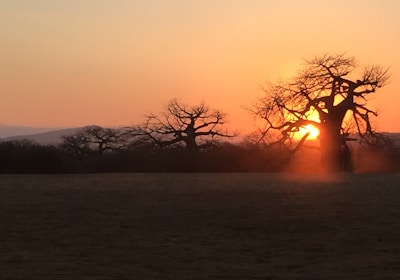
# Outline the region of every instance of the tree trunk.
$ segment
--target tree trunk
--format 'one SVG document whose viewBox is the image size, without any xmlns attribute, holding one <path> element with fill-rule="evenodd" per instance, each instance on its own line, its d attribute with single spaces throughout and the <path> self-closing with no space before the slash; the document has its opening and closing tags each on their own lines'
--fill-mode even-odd
<svg viewBox="0 0 400 280">
<path fill-rule="evenodd" d="M 199 148 L 198 147 L 198 146 L 194 138 L 188 138 L 185 142 L 186 146 L 185 148 L 187 152 L 192 153 L 197 153 Z"/>
<path fill-rule="evenodd" d="M 199 152 L 199 148 L 195 140 L 195 138 L 188 138 L 186 142 L 185 140 L 186 145 L 185 150 L 185 170 L 188 172 L 192 172 L 196 171 L 196 164 Z"/>
<path fill-rule="evenodd" d="M 343 137 L 342 137 L 340 129 L 340 123 L 334 122 L 325 122 L 320 129 L 320 135 L 321 161 L 321 166 L 324 172 L 337 172 L 341 171 Z"/>
</svg>

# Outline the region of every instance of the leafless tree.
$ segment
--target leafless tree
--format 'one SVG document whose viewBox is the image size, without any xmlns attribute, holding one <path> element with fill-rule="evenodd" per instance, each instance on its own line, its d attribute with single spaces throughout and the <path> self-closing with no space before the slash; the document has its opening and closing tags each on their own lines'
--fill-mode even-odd
<svg viewBox="0 0 400 280">
<path fill-rule="evenodd" d="M 78 157 L 81 158 L 91 154 L 103 154 L 109 151 L 112 151 L 124 149 L 128 145 L 130 138 L 130 134 L 127 130 L 123 129 L 111 128 L 106 128 L 98 126 L 87 126 L 76 133 L 72 135 L 66 136 L 63 137 L 62 149 L 72 153 Z"/>
<path fill-rule="evenodd" d="M 353 124 L 361 138 L 368 141 L 376 139 L 378 135 L 373 128 L 370 117 L 377 116 L 376 112 L 367 107 L 368 96 L 376 91 L 387 83 L 389 77 L 387 69 L 377 65 L 372 65 L 364 67 L 358 67 L 355 58 L 342 55 L 325 55 L 307 60 L 304 68 L 291 81 L 272 84 L 264 88 L 265 96 L 259 99 L 254 112 L 266 121 L 266 126 L 261 132 L 261 140 L 266 140 L 273 131 L 280 131 L 279 136 L 275 140 L 280 143 L 291 142 L 293 134 L 301 127 L 312 124 L 320 130 L 321 159 L 327 170 L 334 171 L 340 170 L 340 165 L 342 160 L 341 151 L 346 143 L 348 132 L 345 124 Z M 318 116 L 319 120 L 311 119 L 313 114 Z"/>
<path fill-rule="evenodd" d="M 212 145 L 217 139 L 234 137 L 235 134 L 229 132 L 224 126 L 226 118 L 226 114 L 220 111 L 211 109 L 203 103 L 195 106 L 189 106 L 176 99 L 172 99 L 165 107 L 165 111 L 158 115 L 152 114 L 146 116 L 145 122 L 140 128 L 142 135 L 144 135 L 161 147 L 175 145 L 184 144 L 187 151 L 197 152 L 200 149 Z"/>
</svg>

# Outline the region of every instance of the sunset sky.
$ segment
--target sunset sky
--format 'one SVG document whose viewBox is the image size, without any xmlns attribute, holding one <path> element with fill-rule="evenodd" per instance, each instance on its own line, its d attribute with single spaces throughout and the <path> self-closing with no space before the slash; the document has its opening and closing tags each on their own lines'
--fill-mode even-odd
<svg viewBox="0 0 400 280">
<path fill-rule="evenodd" d="M 244 108 L 250 107 L 262 93 L 259 87 L 267 82 L 291 77 L 302 65 L 303 59 L 324 54 L 345 53 L 354 56 L 363 64 L 379 64 L 390 67 L 391 78 L 389 84 L 372 97 L 371 105 L 381 113 L 376 123 L 379 131 L 400 131 L 400 1 L 396 0 L 281 0 L 95 0 L 0 0 L 0 124 L 45 127 L 67 127 L 94 124 L 107 126 L 136 124 L 142 121 L 145 114 L 159 112 L 171 98 L 179 98 L 187 104 L 197 104 L 203 100 L 212 107 L 228 112 L 231 126 L 244 131 L 252 127 L 252 118 Z"/>
</svg>

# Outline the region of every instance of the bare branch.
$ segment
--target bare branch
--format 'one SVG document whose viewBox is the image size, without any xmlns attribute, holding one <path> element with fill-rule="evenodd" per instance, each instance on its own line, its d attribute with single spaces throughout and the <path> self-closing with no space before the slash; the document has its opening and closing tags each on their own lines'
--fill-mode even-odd
<svg viewBox="0 0 400 280">
<path fill-rule="evenodd" d="M 304 69 L 290 81 L 270 84 L 263 90 L 265 94 L 256 105 L 255 114 L 266 121 L 266 126 L 260 133 L 260 139 L 264 139 L 274 129 L 282 132 L 280 141 L 291 141 L 287 134 L 297 130 L 306 123 L 311 123 L 308 118 L 312 109 L 319 115 L 319 122 L 314 121 L 313 125 L 321 127 L 327 123 L 335 124 L 337 132 L 343 131 L 344 117 L 348 111 L 353 111 L 353 117 L 359 134 L 373 131 L 370 121 L 370 116 L 377 116 L 375 112 L 367 108 L 365 104 L 367 95 L 375 92 L 381 87 L 386 84 L 389 78 L 388 69 L 375 65 L 369 66 L 364 68 L 359 78 L 350 78 L 358 67 L 354 57 L 349 57 L 344 54 L 334 55 L 326 54 L 306 61 Z"/>
<path fill-rule="evenodd" d="M 226 118 L 226 114 L 217 110 L 212 110 L 202 102 L 202 103 L 196 106 L 188 106 L 176 99 L 172 99 L 167 105 L 164 112 L 159 116 L 152 114 L 146 117 L 146 122 L 140 127 L 144 135 L 160 146 L 170 146 L 168 145 L 183 143 L 187 149 L 197 149 L 208 145 L 202 145 L 207 142 L 209 144 L 214 138 L 219 137 L 221 138 L 234 137 L 234 134 L 222 129 Z"/>
</svg>

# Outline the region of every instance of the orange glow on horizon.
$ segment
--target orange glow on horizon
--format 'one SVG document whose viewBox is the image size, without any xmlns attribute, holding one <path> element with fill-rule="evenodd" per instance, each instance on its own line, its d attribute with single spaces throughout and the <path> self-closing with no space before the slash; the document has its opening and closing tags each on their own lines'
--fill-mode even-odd
<svg viewBox="0 0 400 280">
<path fill-rule="evenodd" d="M 258 129 L 249 110 L 263 92 L 259 88 L 269 82 L 288 81 L 300 71 L 305 60 L 324 54 L 344 53 L 355 56 L 360 65 L 378 64 L 390 68 L 391 82 L 371 98 L 371 109 L 379 112 L 377 131 L 399 132 L 398 110 L 400 83 L 400 60 L 397 55 L 400 44 L 398 12 L 400 8 L 400 1 L 347 1 L 346 8 L 323 1 L 250 1 L 188 1 L 147 1 L 62 1 L 42 0 L 40 5 L 34 1 L 1 1 L 0 8 L 2 46 L 0 54 L 0 89 L 3 94 L 0 106 L 0 124 L 40 127 L 75 127 L 95 124 L 103 126 L 123 126 L 141 124 L 148 113 L 159 113 L 170 99 L 177 98 L 192 106 L 202 101 L 211 107 L 227 113 L 230 127 L 244 135 Z M 300 137 L 308 131 L 306 127 L 295 133 Z"/>
</svg>

